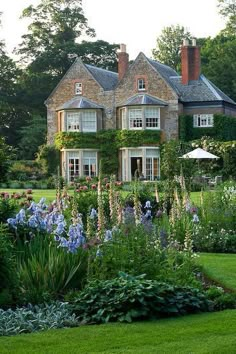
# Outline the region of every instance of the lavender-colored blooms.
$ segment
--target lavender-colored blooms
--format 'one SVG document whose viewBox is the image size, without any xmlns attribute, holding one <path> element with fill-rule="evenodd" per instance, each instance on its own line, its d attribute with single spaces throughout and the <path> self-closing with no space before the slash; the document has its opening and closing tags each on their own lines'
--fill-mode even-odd
<svg viewBox="0 0 236 354">
<path fill-rule="evenodd" d="M 92 208 L 90 214 L 90 218 L 93 219 L 97 217 L 98 215 L 96 209 Z"/>
<path fill-rule="evenodd" d="M 104 242 L 107 242 L 112 240 L 112 231 L 110 230 L 106 230 L 105 233 Z"/>
</svg>

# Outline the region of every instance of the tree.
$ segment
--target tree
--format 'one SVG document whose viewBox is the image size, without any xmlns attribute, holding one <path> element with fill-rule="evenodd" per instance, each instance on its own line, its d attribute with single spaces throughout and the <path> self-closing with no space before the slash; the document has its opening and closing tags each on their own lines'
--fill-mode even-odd
<svg viewBox="0 0 236 354">
<path fill-rule="evenodd" d="M 38 115 L 33 114 L 30 118 L 30 120 L 27 125 L 22 127 L 20 130 L 20 136 L 21 138 L 18 145 L 19 150 L 18 153 L 18 158 L 27 160 L 31 160 L 35 159 L 37 151 L 39 146 L 45 143 L 46 129 L 46 121 L 45 117 L 42 117 Z"/>
<path fill-rule="evenodd" d="M 209 79 L 225 93 L 233 99 L 236 100 L 236 41 L 236 37 L 227 35 L 225 33 L 221 33 L 214 38 L 207 38 L 201 49 L 202 71 L 207 77 Z"/>
<path fill-rule="evenodd" d="M 9 167 L 11 157 L 12 159 L 14 154 L 13 150 L 10 146 L 5 143 L 5 139 L 4 138 L 0 136 L 0 181 L 4 181 L 6 177 L 7 172 Z"/>
<path fill-rule="evenodd" d="M 236 0 L 218 0 L 218 6 L 219 12 L 227 21 L 226 27 L 224 31 L 232 35 L 235 35 L 236 33 Z"/>
<path fill-rule="evenodd" d="M 171 25 L 171 26 L 163 28 L 161 35 L 157 38 L 156 43 L 156 48 L 152 50 L 153 58 L 169 66 L 178 71 L 180 70 L 181 61 L 180 54 L 180 46 L 182 45 L 183 39 L 191 39 L 192 37 L 191 33 L 182 26 L 178 25 L 177 26 Z"/>
</svg>

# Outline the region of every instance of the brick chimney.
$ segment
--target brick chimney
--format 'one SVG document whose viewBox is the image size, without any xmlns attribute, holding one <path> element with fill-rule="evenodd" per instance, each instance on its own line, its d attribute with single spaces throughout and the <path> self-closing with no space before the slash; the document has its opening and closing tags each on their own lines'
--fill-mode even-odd
<svg viewBox="0 0 236 354">
<path fill-rule="evenodd" d="M 200 51 L 200 47 L 196 45 L 196 39 L 192 39 L 192 43 L 190 46 L 188 40 L 184 38 L 183 44 L 181 48 L 181 58 L 182 80 L 182 84 L 186 85 L 192 80 L 198 80 L 200 75 L 201 64 Z"/>
<path fill-rule="evenodd" d="M 124 76 L 128 68 L 129 62 L 129 56 L 127 52 L 126 54 L 126 45 L 124 44 L 120 44 L 120 50 L 118 54 L 118 76 L 120 81 Z"/>
</svg>

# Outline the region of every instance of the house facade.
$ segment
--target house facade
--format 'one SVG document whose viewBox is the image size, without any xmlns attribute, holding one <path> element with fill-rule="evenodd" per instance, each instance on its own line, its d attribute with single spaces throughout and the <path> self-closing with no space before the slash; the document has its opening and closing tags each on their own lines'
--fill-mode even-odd
<svg viewBox="0 0 236 354">
<path fill-rule="evenodd" d="M 200 73 L 200 49 L 194 41 L 190 44 L 185 40 L 181 49 L 182 71 L 181 77 L 174 69 L 148 58 L 141 52 L 130 66 L 129 63 L 129 56 L 126 50 L 126 46 L 122 44 L 118 56 L 118 73 L 111 72 L 100 68 L 85 64 L 77 58 L 46 101 L 48 129 L 48 143 L 53 144 L 58 133 L 64 137 L 60 147 L 61 153 L 61 168 L 62 174 L 68 182 L 78 177 L 88 176 L 93 177 L 98 175 L 98 168 L 102 148 L 99 144 L 99 134 L 107 130 L 117 131 L 121 137 L 128 133 L 133 139 L 131 144 L 122 140 L 116 146 L 118 178 L 124 181 L 131 181 L 136 171 L 147 180 L 160 179 L 160 143 L 166 140 L 178 139 L 179 133 L 179 115 L 184 114 L 192 115 L 192 125 L 198 128 L 214 126 L 214 113 L 220 113 L 236 117 L 236 104 L 204 76 Z M 144 132 L 146 138 L 139 140 L 135 138 Z M 109 141 L 105 142 L 109 150 Z M 110 145 L 114 144 L 114 141 L 110 141 Z M 152 139 L 148 139 L 149 133 Z M 77 142 L 83 140 L 83 144 Z"/>
</svg>

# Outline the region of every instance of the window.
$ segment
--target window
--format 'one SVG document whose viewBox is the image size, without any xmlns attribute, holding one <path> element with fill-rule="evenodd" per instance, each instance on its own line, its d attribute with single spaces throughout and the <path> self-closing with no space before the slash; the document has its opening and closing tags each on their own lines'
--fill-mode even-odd
<svg viewBox="0 0 236 354">
<path fill-rule="evenodd" d="M 78 131 L 80 130 L 80 126 L 79 121 L 80 116 L 79 112 L 76 112 L 70 113 L 68 111 L 67 116 L 67 131 Z"/>
<path fill-rule="evenodd" d="M 70 152 L 68 156 L 68 177 L 69 181 L 74 181 L 75 178 L 79 177 L 79 154 L 75 152 Z"/>
<path fill-rule="evenodd" d="M 149 180 L 153 180 L 157 179 L 159 174 L 158 171 L 158 158 L 151 157 L 153 158 L 147 157 L 146 160 L 146 179 Z"/>
<path fill-rule="evenodd" d="M 122 129 L 138 130 L 145 129 L 160 129 L 160 107 L 152 106 L 146 107 L 148 106 L 142 106 L 139 108 L 129 108 L 129 107 L 121 109 L 121 119 Z M 127 116 L 128 118 L 128 124 L 126 123 L 127 121 Z"/>
<path fill-rule="evenodd" d="M 82 95 L 82 83 L 75 83 L 75 95 Z"/>
<path fill-rule="evenodd" d="M 90 111 L 86 111 L 82 113 L 82 131 L 85 132 L 95 132 L 97 131 L 96 120 L 96 112 Z"/>
<path fill-rule="evenodd" d="M 141 78 L 137 80 L 137 87 L 138 91 L 144 91 L 146 89 L 145 80 Z"/>
<path fill-rule="evenodd" d="M 84 151 L 83 154 L 83 174 L 84 176 L 88 176 L 92 177 L 96 176 L 96 172 L 97 170 L 96 166 L 97 154 L 96 152 L 88 151 Z"/>
<path fill-rule="evenodd" d="M 158 108 L 145 108 L 145 116 L 146 128 L 149 129 L 159 129 L 160 127 L 160 109 Z"/>
<path fill-rule="evenodd" d="M 129 112 L 129 128 L 132 129 L 142 129 L 142 109 L 130 109 Z"/>
<path fill-rule="evenodd" d="M 213 114 L 197 114 L 193 115 L 193 122 L 194 127 L 213 127 L 214 125 L 214 119 Z"/>
<path fill-rule="evenodd" d="M 97 120 L 96 111 L 88 110 L 83 110 L 85 111 L 71 112 L 67 112 L 67 131 L 76 132 L 96 132 L 97 130 Z"/>
</svg>

